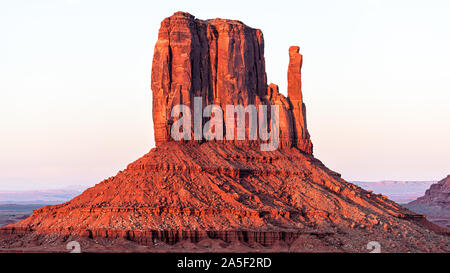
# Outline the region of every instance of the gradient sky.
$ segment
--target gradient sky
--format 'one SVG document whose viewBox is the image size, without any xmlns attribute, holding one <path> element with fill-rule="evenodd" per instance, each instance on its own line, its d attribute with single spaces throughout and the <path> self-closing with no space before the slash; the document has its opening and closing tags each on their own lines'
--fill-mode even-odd
<svg viewBox="0 0 450 273">
<path fill-rule="evenodd" d="M 123 169 L 154 146 L 151 112 L 150 74 L 153 49 L 161 20 L 179 10 L 186 11 L 201 19 L 221 17 L 240 20 L 248 25 L 262 30 L 265 38 L 265 52 L 268 80 L 279 85 L 282 93 L 286 94 L 289 45 L 299 45 L 304 56 L 303 73 L 303 92 L 307 110 L 307 119 L 316 157 L 348 180 L 438 180 L 450 173 L 450 52 L 450 3 L 446 1 L 229 1 L 160 1 L 157 5 L 150 1 L 27 1 L 0 1 L 0 190 L 61 188 L 70 185 L 93 185 Z"/>
</svg>

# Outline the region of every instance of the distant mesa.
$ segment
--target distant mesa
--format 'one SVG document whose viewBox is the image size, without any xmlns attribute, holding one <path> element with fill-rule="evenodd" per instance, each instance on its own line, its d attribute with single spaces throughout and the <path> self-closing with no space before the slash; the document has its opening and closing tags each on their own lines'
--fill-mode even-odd
<svg viewBox="0 0 450 273">
<path fill-rule="evenodd" d="M 442 207 L 443 208 L 450 209 L 450 174 L 447 177 L 436 183 L 431 185 L 429 189 L 425 193 L 425 195 L 408 204 L 425 204 Z"/>
<path fill-rule="evenodd" d="M 302 95 L 301 72 L 303 60 L 298 47 L 291 47 L 285 56 L 289 58 L 288 77 L 288 97 L 283 96 L 275 84 L 267 84 L 264 55 L 264 39 L 261 31 L 247 26 L 240 21 L 220 19 L 200 20 L 185 12 L 177 12 L 162 21 L 155 47 L 152 68 L 153 116 L 156 147 L 113 177 L 106 179 L 68 202 L 38 209 L 28 218 L 0 229 L 5 239 L 0 241 L 0 249 L 23 249 L 44 242 L 65 242 L 74 236 L 83 243 L 83 251 L 106 251 L 112 247 L 117 251 L 245 251 L 367 252 L 367 243 L 376 240 L 381 244 L 384 252 L 448 252 L 446 231 L 435 227 L 422 216 L 404 208 L 384 196 L 367 191 L 342 179 L 339 174 L 328 169 L 312 155 L 312 146 L 306 123 L 306 111 Z M 176 120 L 169 115 L 172 107 L 179 104 L 192 105 L 194 97 L 202 97 L 203 104 L 280 105 L 280 144 L 277 150 L 266 152 L 245 141 L 175 141 L 170 138 L 170 127 Z"/>
<path fill-rule="evenodd" d="M 74 186 L 66 188 L 61 189 L 39 190 L 5 191 L 0 191 L 0 204 L 22 204 L 26 205 L 33 204 L 57 204 L 65 202 L 80 194 L 85 187 L 79 186 Z"/>
<path fill-rule="evenodd" d="M 431 185 L 424 195 L 411 202 L 406 205 L 406 207 L 412 210 L 425 215 L 432 221 L 443 226 L 450 227 L 450 174 L 447 177 L 436 183 Z"/>
</svg>

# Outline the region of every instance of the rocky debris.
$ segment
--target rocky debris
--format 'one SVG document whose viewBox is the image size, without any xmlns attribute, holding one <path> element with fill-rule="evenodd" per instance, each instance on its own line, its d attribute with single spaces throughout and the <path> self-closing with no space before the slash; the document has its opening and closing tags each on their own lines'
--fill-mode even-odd
<svg viewBox="0 0 450 273">
<path fill-rule="evenodd" d="M 275 84 L 266 85 L 262 33 L 237 21 L 218 19 L 201 21 L 186 13 L 177 12 L 162 22 L 155 50 L 152 70 L 153 110 L 157 146 L 141 158 L 128 165 L 126 169 L 94 186 L 68 202 L 38 209 L 28 218 L 0 229 L 0 249 L 13 251 L 53 243 L 55 249 L 68 238 L 79 236 L 95 252 L 105 246 L 92 246 L 93 242 L 108 240 L 119 251 L 129 250 L 130 244 L 123 244 L 123 240 L 137 243 L 136 251 L 205 251 L 204 245 L 212 246 L 206 251 L 317 251 L 365 252 L 368 241 L 378 241 L 386 252 L 415 252 L 448 251 L 446 230 L 436 229 L 420 215 L 415 214 L 382 196 L 371 193 L 343 180 L 338 173 L 331 171 L 312 155 L 312 147 L 306 127 L 305 111 L 301 91 L 301 74 L 302 58 L 297 47 L 290 47 L 288 98 L 280 94 Z M 280 106 L 280 139 L 283 148 L 264 152 L 250 142 L 212 141 L 175 141 L 168 138 L 172 120 L 169 115 L 172 107 L 181 103 L 190 105 L 194 96 L 201 96 L 206 104 L 259 104 L 274 103 Z"/>
</svg>

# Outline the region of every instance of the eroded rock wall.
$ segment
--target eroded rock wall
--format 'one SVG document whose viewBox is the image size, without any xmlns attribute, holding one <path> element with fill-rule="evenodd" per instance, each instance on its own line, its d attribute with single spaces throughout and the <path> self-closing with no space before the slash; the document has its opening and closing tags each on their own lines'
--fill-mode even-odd
<svg viewBox="0 0 450 273">
<path fill-rule="evenodd" d="M 259 105 L 279 105 L 280 115 L 280 143 L 279 147 L 289 147 L 296 146 L 301 150 L 312 155 L 312 145 L 306 128 L 305 107 L 303 103 L 301 89 L 301 65 L 297 61 L 299 55 L 298 50 L 295 56 L 290 49 L 291 61 L 289 67 L 288 77 L 289 89 L 289 98 L 285 98 L 278 90 L 276 85 L 267 86 L 264 55 L 264 39 L 261 31 L 247 26 L 240 21 L 219 19 L 205 20 L 200 20 L 187 13 L 178 12 L 162 21 L 154 53 L 152 72 L 153 113 L 155 140 L 156 145 L 169 141 L 174 141 L 171 137 L 171 127 L 179 117 L 172 117 L 171 112 L 174 106 L 182 104 L 188 106 L 192 111 L 191 124 L 194 128 L 194 97 L 202 97 L 202 107 L 212 104 L 218 105 L 224 110 L 223 123 L 226 127 L 226 105 L 240 105 L 244 106 L 253 105 L 258 109 Z M 246 131 L 248 137 L 249 125 L 247 120 Z M 207 120 L 203 118 L 201 122 L 203 126 Z M 193 129 L 191 139 L 195 139 Z"/>
</svg>

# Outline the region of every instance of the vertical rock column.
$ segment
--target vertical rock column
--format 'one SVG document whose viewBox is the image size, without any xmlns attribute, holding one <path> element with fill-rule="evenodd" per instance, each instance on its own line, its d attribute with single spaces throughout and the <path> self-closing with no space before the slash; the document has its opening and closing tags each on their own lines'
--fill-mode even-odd
<svg viewBox="0 0 450 273">
<path fill-rule="evenodd" d="M 256 106 L 274 104 L 280 106 L 280 143 L 279 148 L 297 147 L 305 153 L 312 154 L 312 146 L 306 126 L 305 107 L 302 100 L 301 77 L 302 56 L 298 47 L 291 47 L 289 52 L 290 58 L 288 73 L 288 98 L 280 94 L 277 85 L 267 86 L 264 56 L 264 41 L 262 32 L 258 29 L 251 28 L 239 21 L 222 19 L 200 20 L 185 12 L 178 12 L 162 21 L 155 47 L 152 67 L 151 86 L 153 93 L 153 113 L 154 131 L 156 146 L 162 143 L 172 141 L 171 135 L 171 127 L 179 118 L 171 116 L 171 110 L 177 105 L 186 105 L 193 111 L 194 97 L 202 97 L 202 107 L 215 103 L 223 109 L 228 105 Z M 245 128 L 248 137 L 249 126 L 246 121 Z M 202 119 L 198 122 L 204 125 L 207 119 Z M 236 142 L 236 126 L 234 140 L 230 140 Z M 194 121 L 192 117 L 191 124 L 193 129 Z M 224 113 L 224 121 L 228 118 Z M 191 129 L 191 141 L 193 133 Z"/>
<path fill-rule="evenodd" d="M 289 49 L 289 58 L 290 58 L 288 70 L 288 97 L 292 105 L 292 109 L 294 124 L 293 123 L 294 139 L 294 144 L 301 150 L 308 154 L 312 154 L 312 145 L 309 134 L 307 129 L 306 118 L 306 108 L 303 102 L 302 93 L 301 86 L 302 88 L 301 78 L 302 56 L 299 52 L 299 46 L 291 46 Z"/>
</svg>

